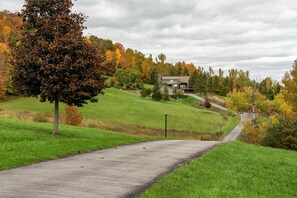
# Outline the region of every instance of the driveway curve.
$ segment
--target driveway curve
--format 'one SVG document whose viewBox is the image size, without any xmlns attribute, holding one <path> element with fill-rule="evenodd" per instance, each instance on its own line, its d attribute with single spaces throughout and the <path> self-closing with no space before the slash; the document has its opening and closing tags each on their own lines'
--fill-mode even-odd
<svg viewBox="0 0 297 198">
<path fill-rule="evenodd" d="M 194 94 L 184 94 L 186 95 L 194 98 L 200 101 L 205 102 L 205 99 Z M 211 102 L 211 105 L 217 108 L 222 110 L 227 111 L 227 108 L 226 108 L 222 106 Z"/>
<path fill-rule="evenodd" d="M 223 138 L 223 141 L 236 141 L 241 134 L 242 134 L 242 128 L 241 123 L 235 127 L 232 131 Z M 244 113 L 240 115 L 241 121 L 241 122 L 243 121 L 250 120 L 252 119 L 251 114 L 247 113 Z"/>
<path fill-rule="evenodd" d="M 0 197 L 3 198 L 11 197 L 16 198 L 29 198 L 33 197 L 44 198 L 72 197 L 70 198 L 125 197 L 134 197 L 143 192 L 164 174 L 174 169 L 177 165 L 188 161 L 203 154 L 213 147 L 223 143 L 211 141 L 207 142 L 199 141 L 167 140 L 169 141 L 158 141 L 141 143 L 123 146 L 69 157 L 35 164 L 28 166 L 0 172 Z"/>
</svg>

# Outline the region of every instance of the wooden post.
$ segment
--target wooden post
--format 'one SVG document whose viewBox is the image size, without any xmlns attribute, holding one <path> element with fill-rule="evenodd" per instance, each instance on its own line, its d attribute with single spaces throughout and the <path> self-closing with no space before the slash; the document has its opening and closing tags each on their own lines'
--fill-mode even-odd
<svg viewBox="0 0 297 198">
<path fill-rule="evenodd" d="M 165 138 L 167 138 L 167 121 L 168 113 L 163 114 L 165 115 Z"/>
</svg>

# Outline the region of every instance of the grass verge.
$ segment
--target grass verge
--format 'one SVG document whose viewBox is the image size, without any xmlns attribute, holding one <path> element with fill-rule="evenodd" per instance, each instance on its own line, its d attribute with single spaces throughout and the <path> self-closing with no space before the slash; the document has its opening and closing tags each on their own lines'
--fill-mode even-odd
<svg viewBox="0 0 297 198">
<path fill-rule="evenodd" d="M 147 198 L 156 197 L 160 198 L 165 197 L 177 198 L 186 197 L 277 197 L 297 197 L 297 173 L 296 169 L 297 165 L 297 152 L 268 148 L 246 144 L 238 142 L 232 142 L 217 147 L 209 153 L 202 157 L 193 161 L 188 164 L 177 169 L 172 173 L 167 175 L 141 196 L 141 198 Z"/>
<path fill-rule="evenodd" d="M 106 148 L 127 144 L 149 140 L 154 140 L 151 138 L 135 137 L 112 132 L 93 129 L 68 126 L 60 126 L 60 135 L 52 135 L 52 125 L 40 123 L 36 123 L 0 118 L 0 170 L 8 169 L 31 164 L 37 162 L 54 159 L 65 156 Z"/>
</svg>

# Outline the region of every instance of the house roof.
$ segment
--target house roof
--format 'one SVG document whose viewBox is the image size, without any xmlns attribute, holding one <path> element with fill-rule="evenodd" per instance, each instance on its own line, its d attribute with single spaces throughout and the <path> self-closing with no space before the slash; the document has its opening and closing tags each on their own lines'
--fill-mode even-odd
<svg viewBox="0 0 297 198">
<path fill-rule="evenodd" d="M 179 76 L 162 76 L 162 80 L 178 80 L 179 78 Z"/>
<path fill-rule="evenodd" d="M 179 78 L 179 82 L 184 83 L 188 83 L 189 82 L 189 78 L 191 77 L 188 76 L 183 76 Z"/>
<path fill-rule="evenodd" d="M 162 76 L 162 80 L 168 80 L 166 81 L 170 80 L 174 80 L 179 82 L 180 83 L 187 83 L 189 82 L 189 78 L 191 77 L 188 76 Z"/>
</svg>

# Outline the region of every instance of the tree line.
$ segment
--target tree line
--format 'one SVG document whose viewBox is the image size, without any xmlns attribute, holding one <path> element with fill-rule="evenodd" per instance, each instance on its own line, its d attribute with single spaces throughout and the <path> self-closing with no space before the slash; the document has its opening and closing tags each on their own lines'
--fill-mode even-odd
<svg viewBox="0 0 297 198">
<path fill-rule="evenodd" d="M 139 76 L 142 83 L 155 84 L 158 80 L 158 75 L 167 76 L 190 76 L 190 86 L 196 92 L 205 93 L 210 92 L 218 95 L 225 96 L 230 92 L 238 91 L 251 84 L 253 80 L 250 79 L 249 72 L 235 69 L 231 69 L 225 74 L 221 68 L 216 74 L 212 67 L 206 69 L 200 66 L 196 67 L 193 63 L 179 62 L 174 64 L 166 62 L 166 55 L 162 53 L 155 58 L 151 55 L 147 56 L 141 52 L 130 48 L 126 49 L 121 43 L 114 43 L 112 40 L 99 38 L 95 36 L 91 36 L 83 38 L 96 49 L 96 53 L 100 59 L 100 64 L 106 76 L 114 76 L 112 84 L 122 84 L 121 79 L 117 78 L 121 74 L 128 73 L 130 77 Z M 22 20 L 18 15 L 5 11 L 0 13 L 0 88 L 0 98 L 8 94 L 13 94 L 14 91 L 11 80 L 12 72 L 10 62 L 13 46 L 16 46 L 21 38 L 19 27 L 22 25 Z M 279 82 L 275 81 L 269 76 L 260 82 L 257 82 L 261 93 L 271 100 L 278 94 L 281 88 Z M 127 81 L 133 81 L 133 79 L 124 79 Z M 139 81 L 136 87 L 139 87 Z"/>
<path fill-rule="evenodd" d="M 201 66 L 197 67 L 192 63 L 178 62 L 174 64 L 166 62 L 166 55 L 162 53 L 158 55 L 155 59 L 150 55 L 147 57 L 141 52 L 129 48 L 125 49 L 123 45 L 119 43 L 114 44 L 111 40 L 99 38 L 95 36 L 90 36 L 88 39 L 97 49 L 100 53 L 100 55 L 104 61 L 105 66 L 110 72 L 107 74 L 113 77 L 117 70 L 129 70 L 138 71 L 141 78 L 144 83 L 152 84 L 154 85 L 157 81 L 159 75 L 166 76 L 190 76 L 189 86 L 194 89 L 195 92 L 204 93 L 208 92 L 223 96 L 226 96 L 228 93 L 241 90 L 246 87 L 257 81 L 251 79 L 248 71 L 244 71 L 235 69 L 230 69 L 227 74 L 220 68 L 216 74 L 211 66 L 207 70 Z M 279 82 L 274 80 L 269 76 L 257 83 L 261 93 L 271 100 L 280 92 L 281 86 Z M 114 84 L 118 78 L 114 78 Z"/>
</svg>

